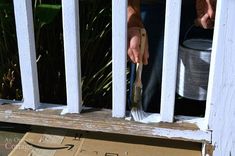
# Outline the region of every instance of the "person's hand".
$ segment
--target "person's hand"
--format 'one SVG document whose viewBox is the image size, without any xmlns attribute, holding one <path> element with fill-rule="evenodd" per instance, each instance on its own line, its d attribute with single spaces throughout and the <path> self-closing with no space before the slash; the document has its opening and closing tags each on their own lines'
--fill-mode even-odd
<svg viewBox="0 0 235 156">
<path fill-rule="evenodd" d="M 142 57 L 140 50 L 141 38 L 140 27 L 131 27 L 129 28 L 128 29 L 128 55 L 130 60 L 134 63 L 139 63 L 141 62 L 146 65 L 148 64 L 149 53 L 148 52 L 148 44 L 147 37 L 146 35 L 145 45 L 145 49 Z"/>
<path fill-rule="evenodd" d="M 140 32 L 141 28 L 144 28 L 144 26 L 142 23 L 139 13 L 139 11 L 137 11 L 131 6 L 129 7 L 128 8 L 128 46 L 128 56 L 130 60 L 134 63 L 139 63 L 141 62 L 146 65 L 147 64 L 148 64 L 149 53 L 148 52 L 148 44 L 147 35 L 146 38 L 145 49 L 142 57 L 140 50 L 141 39 L 141 35 Z"/>
<path fill-rule="evenodd" d="M 196 25 L 201 27 L 205 29 L 212 29 L 214 27 L 215 13 L 216 4 L 216 0 L 196 0 L 196 4 L 197 20 L 196 18 L 195 23 Z"/>
</svg>

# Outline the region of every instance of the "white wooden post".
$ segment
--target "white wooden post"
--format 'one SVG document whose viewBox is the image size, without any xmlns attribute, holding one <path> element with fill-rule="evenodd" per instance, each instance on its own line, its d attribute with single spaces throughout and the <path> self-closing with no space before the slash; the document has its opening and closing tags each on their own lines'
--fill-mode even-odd
<svg viewBox="0 0 235 156">
<path fill-rule="evenodd" d="M 176 84 L 177 64 L 178 52 L 179 36 L 180 24 L 181 4 L 181 0 L 166 0 L 166 5 L 165 26 L 165 31 L 163 61 L 163 69 L 162 80 L 161 111 L 161 120 L 165 122 L 172 122 L 173 120 L 174 113 L 175 95 Z"/>
<path fill-rule="evenodd" d="M 67 110 L 64 110 L 64 113 L 68 112 L 69 113 L 78 113 L 80 112 L 82 108 L 81 79 L 81 69 L 80 48 L 80 42 L 79 21 L 79 1 L 77 0 L 62 0 L 62 4 L 63 24 L 64 44 L 65 58 L 65 62 L 66 82 L 67 104 Z"/>
<path fill-rule="evenodd" d="M 112 94 L 113 98 L 112 104 L 113 103 L 112 113 L 113 117 L 124 117 L 125 115 L 126 103 L 126 66 L 127 44 L 127 0 L 112 0 L 112 61 L 113 81 L 112 88 L 113 86 L 113 90 Z"/>
<path fill-rule="evenodd" d="M 209 127 L 212 131 L 212 145 L 215 147 L 213 155 L 216 156 L 231 156 L 235 154 L 235 131 L 234 133 L 235 125 L 235 28 L 235 0 L 218 0 L 217 3 L 216 16 L 214 36 L 213 42 L 209 80 L 207 99 L 207 106 L 206 110 L 205 119 L 209 123 Z"/>
<path fill-rule="evenodd" d="M 22 83 L 23 95 L 23 108 L 29 108 L 36 109 L 39 103 L 39 99 L 38 78 L 37 72 L 36 57 L 35 46 L 34 29 L 32 11 L 32 1 L 30 0 L 14 0 L 14 11 L 15 15 L 16 27 L 18 46 L 20 65 Z"/>
</svg>

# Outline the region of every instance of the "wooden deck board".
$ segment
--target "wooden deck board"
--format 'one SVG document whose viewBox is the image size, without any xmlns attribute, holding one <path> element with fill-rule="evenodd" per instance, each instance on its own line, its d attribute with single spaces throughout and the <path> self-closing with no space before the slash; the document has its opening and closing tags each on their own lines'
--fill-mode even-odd
<svg viewBox="0 0 235 156">
<path fill-rule="evenodd" d="M 193 124 L 187 123 L 162 123 L 146 124 L 129 121 L 123 120 L 125 119 L 112 118 L 112 114 L 111 110 L 103 109 L 99 110 L 95 109 L 86 110 L 80 114 L 72 114 L 60 115 L 62 110 L 57 110 L 47 109 L 42 111 L 24 110 L 20 110 L 18 105 L 4 104 L 6 105 L 0 105 L 0 121 L 12 123 L 16 123 L 32 125 L 53 127 L 71 129 L 78 130 L 91 131 L 121 134 L 139 136 L 158 138 L 165 138 L 169 139 L 189 141 L 198 142 L 211 142 L 211 131 L 203 131 Z"/>
</svg>

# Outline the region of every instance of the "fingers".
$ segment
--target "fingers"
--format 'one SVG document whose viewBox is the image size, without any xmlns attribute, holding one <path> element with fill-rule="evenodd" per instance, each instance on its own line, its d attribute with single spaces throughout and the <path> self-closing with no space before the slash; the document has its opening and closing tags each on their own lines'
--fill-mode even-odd
<svg viewBox="0 0 235 156">
<path fill-rule="evenodd" d="M 195 21 L 195 25 L 198 26 L 199 26 L 205 29 L 212 29 L 214 26 L 214 20 L 211 19 L 207 13 L 201 17 L 196 19 Z"/>
<path fill-rule="evenodd" d="M 214 27 L 215 13 L 215 4 L 216 4 L 215 0 L 197 0 L 196 2 L 197 16 L 198 16 L 196 20 L 195 21 L 196 26 L 199 26 L 205 29 L 212 29 Z"/>
<path fill-rule="evenodd" d="M 134 59 L 134 63 L 140 63 L 141 59 L 142 60 L 141 56 L 142 57 L 140 54 L 140 50 L 139 46 L 137 47 L 131 48 Z"/>
<path fill-rule="evenodd" d="M 204 24 L 205 18 L 199 17 L 201 18 L 197 18 L 195 21 L 195 25 L 201 27 L 205 29 L 207 29 L 205 22 Z"/>
<path fill-rule="evenodd" d="M 140 57 L 140 28 L 138 27 L 132 27 L 128 29 L 128 55 L 130 59 L 133 63 L 139 63 Z"/>
<path fill-rule="evenodd" d="M 131 62 L 136 63 L 135 60 L 132 49 L 128 48 L 128 56 Z"/>
<path fill-rule="evenodd" d="M 132 62 L 137 63 L 139 63 L 140 57 L 140 46 L 139 48 L 140 44 L 140 35 L 138 34 L 133 34 L 133 35 L 130 39 L 128 51 L 128 54 L 130 58 L 132 61 Z"/>
<path fill-rule="evenodd" d="M 209 16 L 210 15 L 206 14 L 202 17 L 201 16 L 200 22 L 203 28 L 208 29 L 207 21 L 209 20 Z"/>
<path fill-rule="evenodd" d="M 133 63 L 140 63 L 141 58 L 139 57 L 141 57 L 140 54 L 140 48 L 134 47 L 129 47 L 128 50 L 128 56 Z"/>
<path fill-rule="evenodd" d="M 213 19 L 215 18 L 214 6 L 213 8 L 211 0 L 206 0 L 206 1 L 208 8 L 207 12 L 210 18 Z"/>
<path fill-rule="evenodd" d="M 128 56 L 130 60 L 134 63 L 139 63 L 143 62 L 144 65 L 148 64 L 149 53 L 148 52 L 148 42 L 146 37 L 145 44 L 145 48 L 143 56 L 141 55 L 140 48 L 141 41 L 140 28 L 138 27 L 132 27 L 128 29 Z"/>
</svg>

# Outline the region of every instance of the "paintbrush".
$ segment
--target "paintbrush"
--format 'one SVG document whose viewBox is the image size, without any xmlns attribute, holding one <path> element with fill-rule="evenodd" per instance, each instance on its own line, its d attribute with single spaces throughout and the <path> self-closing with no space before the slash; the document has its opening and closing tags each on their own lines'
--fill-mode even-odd
<svg viewBox="0 0 235 156">
<path fill-rule="evenodd" d="M 140 60 L 140 63 L 137 63 L 136 68 L 136 76 L 135 81 L 133 87 L 132 99 L 132 103 L 131 114 L 134 120 L 136 121 L 140 121 L 145 118 L 147 114 L 143 111 L 142 104 L 142 83 L 141 79 L 143 64 L 142 60 Z M 141 34 L 140 41 L 140 52 L 141 58 L 143 58 L 144 50 L 145 50 L 146 36 L 146 31 L 143 27 L 141 30 L 140 28 L 140 36 Z"/>
</svg>

